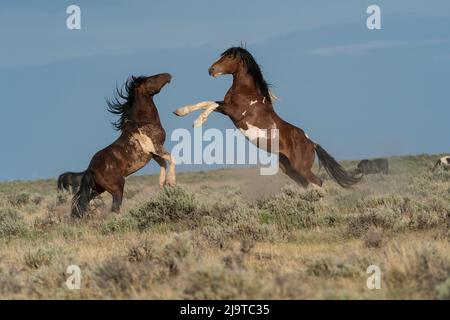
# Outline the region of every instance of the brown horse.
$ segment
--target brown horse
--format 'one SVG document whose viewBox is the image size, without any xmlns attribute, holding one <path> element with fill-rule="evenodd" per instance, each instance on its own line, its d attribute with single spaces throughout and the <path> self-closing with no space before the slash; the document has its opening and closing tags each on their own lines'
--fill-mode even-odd
<svg viewBox="0 0 450 320">
<path fill-rule="evenodd" d="M 358 182 L 361 178 L 345 171 L 343 167 L 320 146 L 314 142 L 305 134 L 303 130 L 281 119 L 274 110 L 270 93 L 259 66 L 251 54 L 245 49 L 238 47 L 233 47 L 223 52 L 220 57 L 208 70 L 210 75 L 214 77 L 231 73 L 233 77 L 233 82 L 223 101 L 207 101 L 177 109 L 174 113 L 179 116 L 183 116 L 195 110 L 205 109 L 193 126 L 198 126 L 202 124 L 211 112 L 216 111 L 228 116 L 237 128 L 253 142 L 258 145 L 264 137 L 267 141 L 267 151 L 273 151 L 279 154 L 279 167 L 291 178 L 299 184 L 305 187 L 310 183 L 321 186 L 322 182 L 311 170 L 315 160 L 315 152 L 317 153 L 319 160 L 329 174 L 343 187 L 348 187 Z M 279 143 L 278 150 L 271 150 L 273 135 L 266 132 L 277 128 Z"/>
<path fill-rule="evenodd" d="M 79 191 L 78 190 L 81 184 L 81 181 L 84 174 L 84 172 L 65 172 L 58 177 L 57 183 L 57 187 L 58 191 L 62 191 L 65 190 L 70 192 L 71 190 L 74 194 Z"/>
<path fill-rule="evenodd" d="M 114 125 L 116 129 L 121 131 L 120 137 L 110 145 L 94 155 L 83 178 L 79 192 L 74 197 L 72 207 L 72 215 L 76 217 L 82 217 L 88 208 L 90 200 L 107 190 L 113 196 L 112 212 L 119 212 L 123 196 L 125 178 L 143 167 L 153 158 L 161 166 L 160 177 L 160 186 L 165 185 L 166 171 L 166 160 L 170 163 L 167 181 L 169 185 L 175 184 L 175 163 L 169 152 L 163 146 L 166 137 L 166 133 L 161 124 L 158 112 L 153 100 L 153 96 L 159 93 L 162 88 L 171 81 L 171 74 L 164 73 L 148 77 L 132 77 L 125 83 L 125 91 L 117 89 L 117 95 L 113 102 L 108 102 L 110 112 L 121 117 Z"/>
</svg>

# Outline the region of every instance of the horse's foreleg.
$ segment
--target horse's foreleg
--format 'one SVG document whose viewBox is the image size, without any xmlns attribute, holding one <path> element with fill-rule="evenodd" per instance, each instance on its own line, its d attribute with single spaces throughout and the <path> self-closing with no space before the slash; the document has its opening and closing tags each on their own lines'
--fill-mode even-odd
<svg viewBox="0 0 450 320">
<path fill-rule="evenodd" d="M 212 103 L 207 109 L 202 112 L 201 113 L 198 118 L 194 121 L 193 127 L 196 128 L 197 128 L 203 125 L 204 121 L 205 123 L 207 119 L 211 113 L 217 109 L 220 105 L 217 103 Z"/>
<path fill-rule="evenodd" d="M 202 109 L 206 109 L 212 105 L 217 103 L 213 101 L 204 101 L 193 105 L 189 105 L 179 108 L 174 111 L 174 114 L 178 116 L 184 116 L 196 110 Z"/>
</svg>

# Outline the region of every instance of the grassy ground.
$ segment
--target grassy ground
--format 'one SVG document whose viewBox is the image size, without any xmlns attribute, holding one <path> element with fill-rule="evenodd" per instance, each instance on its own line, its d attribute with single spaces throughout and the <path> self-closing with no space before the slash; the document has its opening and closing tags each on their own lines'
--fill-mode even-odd
<svg viewBox="0 0 450 320">
<path fill-rule="evenodd" d="M 391 157 L 391 174 L 366 176 L 356 188 L 344 190 L 327 178 L 322 169 L 320 174 L 325 180 L 324 188 L 303 190 L 294 186 L 285 175 L 260 176 L 257 168 L 221 170 L 178 174 L 178 187 L 158 191 L 156 176 L 131 177 L 127 180 L 124 206 L 121 215 L 109 214 L 110 195 L 103 195 L 104 203 L 97 201 L 89 217 L 78 222 L 69 218 L 70 194 L 57 194 L 54 180 L 0 183 L 0 298 L 67 299 L 91 298 L 210 299 L 335 299 L 361 299 L 450 298 L 450 170 L 440 169 L 433 174 L 429 171 L 438 156 Z M 73 264 L 81 267 L 81 290 L 68 290 L 66 284 L 66 267 Z M 378 265 L 381 270 L 381 290 L 369 290 L 366 285 L 368 265 Z M 356 163 L 346 162 L 345 167 L 352 168 Z"/>
</svg>

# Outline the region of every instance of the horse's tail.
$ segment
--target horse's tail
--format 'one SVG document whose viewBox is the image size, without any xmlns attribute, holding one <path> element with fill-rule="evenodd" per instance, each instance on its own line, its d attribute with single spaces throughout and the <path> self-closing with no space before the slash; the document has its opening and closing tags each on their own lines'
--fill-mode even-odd
<svg viewBox="0 0 450 320">
<path fill-rule="evenodd" d="M 329 175 L 342 187 L 347 188 L 357 183 L 361 180 L 362 176 L 357 176 L 357 172 L 352 174 L 348 172 L 325 150 L 319 145 L 315 143 L 315 150 L 318 156 L 319 161 L 326 170 Z"/>
<path fill-rule="evenodd" d="M 57 188 L 60 192 L 63 188 L 63 185 L 61 184 L 63 184 L 62 180 L 63 178 L 63 174 L 62 174 L 58 176 L 57 184 Z"/>
<path fill-rule="evenodd" d="M 439 165 L 440 165 L 441 161 L 442 160 L 438 160 L 434 166 L 433 167 L 431 171 L 434 172 Z"/>
<path fill-rule="evenodd" d="M 93 177 L 92 173 L 88 168 L 84 174 L 82 178 L 80 187 L 78 191 L 74 196 L 72 200 L 72 208 L 71 212 L 72 216 L 78 218 L 82 218 L 85 213 L 88 209 L 91 196 L 92 187 L 93 183 Z"/>
</svg>

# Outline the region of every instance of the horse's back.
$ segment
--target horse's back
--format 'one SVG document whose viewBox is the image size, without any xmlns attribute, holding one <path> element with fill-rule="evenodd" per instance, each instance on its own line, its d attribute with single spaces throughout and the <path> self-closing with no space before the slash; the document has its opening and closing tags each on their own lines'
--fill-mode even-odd
<svg viewBox="0 0 450 320">
<path fill-rule="evenodd" d="M 362 160 L 358 163 L 358 169 L 364 174 L 371 174 L 383 172 L 386 173 L 388 172 L 389 168 L 388 160 L 384 158 L 380 158 L 371 160 L 366 159 Z"/>
</svg>

